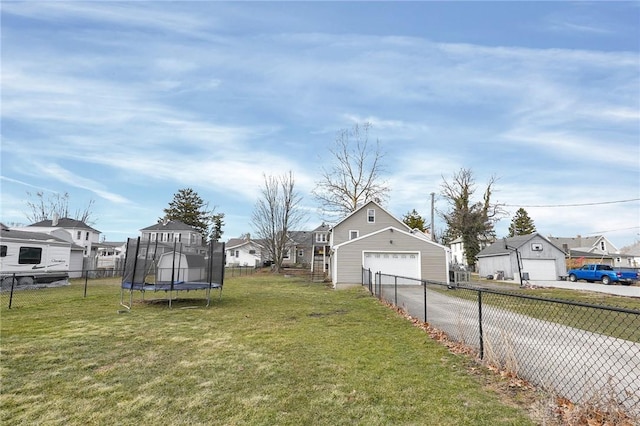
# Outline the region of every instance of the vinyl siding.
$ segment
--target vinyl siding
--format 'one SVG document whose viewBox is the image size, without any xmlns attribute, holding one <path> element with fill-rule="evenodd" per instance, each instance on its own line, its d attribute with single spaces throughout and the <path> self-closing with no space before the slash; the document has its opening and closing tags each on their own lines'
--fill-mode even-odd
<svg viewBox="0 0 640 426">
<path fill-rule="evenodd" d="M 409 230 L 404 223 L 398 220 L 389 214 L 384 210 L 375 204 L 368 204 L 357 211 L 336 226 L 332 231 L 332 245 L 335 246 L 344 242 L 349 241 L 349 234 L 351 230 L 358 230 L 360 238 L 371 233 L 391 226 L 406 230 Z M 375 210 L 375 223 L 368 223 L 367 218 L 367 210 L 371 208 Z"/>
<path fill-rule="evenodd" d="M 353 284 L 360 283 L 364 252 L 421 252 L 421 278 L 425 280 L 432 280 L 444 282 L 447 280 L 447 266 L 446 253 L 444 247 L 429 242 L 400 231 L 396 229 L 392 232 L 388 230 L 372 235 L 366 236 L 340 247 L 337 252 L 337 271 L 336 284 Z M 366 222 L 366 211 L 364 217 Z"/>
</svg>

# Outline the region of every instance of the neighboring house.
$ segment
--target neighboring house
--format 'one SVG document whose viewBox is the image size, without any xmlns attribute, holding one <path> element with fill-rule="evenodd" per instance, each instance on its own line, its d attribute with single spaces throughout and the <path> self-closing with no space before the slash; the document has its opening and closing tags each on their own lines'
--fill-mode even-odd
<svg viewBox="0 0 640 426">
<path fill-rule="evenodd" d="M 380 272 L 384 274 L 402 276 L 416 279 L 448 282 L 449 249 L 432 241 L 422 232 L 411 229 L 400 220 L 396 218 L 374 201 L 370 201 L 342 220 L 331 229 L 330 238 L 331 253 L 330 260 L 331 279 L 335 289 L 362 283 L 362 268 L 370 269 L 372 273 Z"/>
<path fill-rule="evenodd" d="M 243 238 L 236 238 L 228 240 L 225 246 L 226 251 L 225 262 L 225 266 L 229 267 L 234 266 L 241 266 L 258 267 L 262 266 L 266 259 L 264 253 L 266 253 L 259 241 L 251 240 L 249 234 Z"/>
<path fill-rule="evenodd" d="M 462 237 L 458 237 L 449 244 L 451 251 L 452 264 L 464 267 L 468 266 L 467 265 Z"/>
<path fill-rule="evenodd" d="M 193 227 L 177 220 L 163 220 L 163 221 L 140 230 L 141 234 L 141 243 L 139 256 L 145 256 L 148 258 L 157 258 L 162 254 L 166 252 L 175 250 L 183 253 L 206 254 L 207 248 L 204 244 L 203 236 Z"/>
<path fill-rule="evenodd" d="M 599 235 L 598 236 L 584 237 L 579 235 L 575 237 L 548 237 L 549 240 L 555 245 L 559 247 L 566 253 L 568 253 L 570 249 L 576 250 L 582 252 L 594 254 L 604 254 L 606 255 L 618 252 L 618 250 L 606 237 Z"/>
<path fill-rule="evenodd" d="M 45 220 L 17 229 L 29 232 L 40 232 L 67 239 L 77 246 L 83 247 L 83 256 L 93 258 L 96 254 L 96 249 L 95 244 L 99 242 L 100 232 L 81 221 L 68 218 L 59 218 L 55 217 L 51 220 Z M 70 238 L 63 236 L 63 232 L 68 234 Z"/>
<path fill-rule="evenodd" d="M 465 249 L 464 244 L 462 237 L 458 237 L 449 244 L 451 251 L 452 266 L 457 267 L 462 267 L 466 268 L 468 267 Z M 485 248 L 494 243 L 494 240 L 484 240 L 482 239 L 479 241 L 481 250 Z"/>
<path fill-rule="evenodd" d="M 324 278 L 324 276 L 329 270 L 329 258 L 331 249 L 330 244 L 330 233 L 331 227 L 323 222 L 321 225 L 312 231 L 312 249 L 313 257 L 311 265 L 311 271 L 313 276 L 319 278 Z"/>
<path fill-rule="evenodd" d="M 579 267 L 586 263 L 592 263 L 607 264 L 613 267 L 634 267 L 634 261 L 633 256 L 624 253 L 620 250 L 604 236 L 600 235 L 588 237 L 583 237 L 579 235 L 575 237 L 549 237 L 549 240 L 562 249 L 566 255 L 566 263 L 568 268 Z"/>
<path fill-rule="evenodd" d="M 481 251 L 477 257 L 478 274 L 483 277 L 490 275 L 507 279 L 520 279 L 519 273 L 522 273 L 524 279 L 537 280 L 558 280 L 562 276 L 566 274 L 565 253 L 548 239 L 538 233 L 534 234 L 510 237 L 498 241 Z"/>
<path fill-rule="evenodd" d="M 624 247 L 620 250 L 621 254 L 625 256 L 629 264 L 628 267 L 636 268 L 640 267 L 640 241 L 637 241 L 632 245 Z M 624 264 L 620 266 L 625 266 Z"/>
<path fill-rule="evenodd" d="M 126 242 L 110 242 L 105 241 L 96 244 L 97 251 L 96 260 L 96 269 L 113 270 L 118 270 L 122 267 L 126 254 Z"/>
<path fill-rule="evenodd" d="M 283 266 L 299 265 L 305 268 L 310 268 L 312 257 L 312 246 L 313 242 L 312 240 L 313 232 L 305 231 L 290 231 L 288 234 L 288 241 L 284 255 L 283 262 Z"/>
</svg>

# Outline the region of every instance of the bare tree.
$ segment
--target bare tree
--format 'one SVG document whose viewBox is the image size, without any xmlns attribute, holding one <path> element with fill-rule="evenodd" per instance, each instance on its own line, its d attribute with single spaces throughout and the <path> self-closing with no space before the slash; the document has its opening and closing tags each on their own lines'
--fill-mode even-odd
<svg viewBox="0 0 640 426">
<path fill-rule="evenodd" d="M 52 219 L 56 215 L 60 218 L 69 218 L 77 220 L 92 226 L 96 221 L 92 219 L 93 211 L 93 206 L 95 201 L 91 199 L 83 210 L 77 209 L 73 215 L 71 214 L 69 204 L 70 197 L 68 193 L 61 194 L 56 192 L 45 199 L 44 192 L 40 191 L 34 194 L 27 192 L 31 200 L 26 202 L 31 212 L 25 213 L 26 219 L 32 223 L 39 222 L 45 220 Z"/>
<path fill-rule="evenodd" d="M 292 171 L 279 177 L 264 175 L 264 186 L 261 190 L 262 197 L 256 203 L 252 216 L 252 224 L 257 237 L 263 240 L 267 254 L 273 262 L 273 267 L 277 272 L 281 271 L 285 253 L 287 249 L 288 233 L 301 225 L 306 216 L 299 206 L 301 198 L 295 189 L 295 180 Z"/>
<path fill-rule="evenodd" d="M 373 147 L 368 141 L 370 124 L 366 123 L 361 126 L 356 125 L 351 129 L 344 129 L 340 131 L 336 139 L 334 147 L 329 150 L 333 160 L 329 168 L 322 168 L 322 177 L 312 192 L 315 198 L 319 202 L 322 216 L 329 221 L 349 214 L 365 203 L 371 200 L 382 201 L 387 199 L 390 189 L 380 176 L 383 171 L 382 158 L 378 139 Z"/>
<path fill-rule="evenodd" d="M 447 181 L 443 176 L 442 195 L 448 200 L 449 210 L 441 214 L 447 225 L 444 244 L 448 244 L 455 238 L 461 237 L 464 245 L 466 259 L 468 266 L 474 266 L 476 262 L 476 255 L 482 250 L 482 245 L 487 243 L 495 237 L 494 224 L 505 214 L 501 204 L 491 204 L 492 189 L 496 181 L 496 177 L 491 177 L 484 192 L 482 201 L 473 202 L 472 197 L 476 188 L 472 170 L 463 168 L 452 176 L 452 181 Z"/>
</svg>

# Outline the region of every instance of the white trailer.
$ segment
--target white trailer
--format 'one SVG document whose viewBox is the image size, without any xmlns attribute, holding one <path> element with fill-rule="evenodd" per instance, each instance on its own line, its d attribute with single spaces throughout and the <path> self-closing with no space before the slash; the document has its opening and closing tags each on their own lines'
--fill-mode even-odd
<svg viewBox="0 0 640 426">
<path fill-rule="evenodd" d="M 71 243 L 48 234 L 6 229 L 1 229 L 0 234 L 0 276 L 2 288 L 11 287 L 14 276 L 17 282 L 13 285 L 24 286 L 39 283 L 49 283 L 59 281 L 68 280 L 71 251 Z"/>
</svg>

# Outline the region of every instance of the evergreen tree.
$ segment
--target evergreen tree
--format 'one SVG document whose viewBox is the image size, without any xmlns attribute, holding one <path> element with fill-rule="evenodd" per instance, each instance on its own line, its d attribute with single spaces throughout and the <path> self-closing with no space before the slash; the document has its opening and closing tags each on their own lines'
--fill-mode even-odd
<svg viewBox="0 0 640 426">
<path fill-rule="evenodd" d="M 208 237 L 216 239 L 220 238 L 222 232 L 221 228 L 223 224 L 222 219 L 225 214 L 216 214 L 208 210 L 208 203 L 205 203 L 199 195 L 192 188 L 185 188 L 178 191 L 174 196 L 173 200 L 169 203 L 169 207 L 164 209 L 165 218 L 171 220 L 177 220 L 193 227 L 202 234 L 205 239 Z"/>
<path fill-rule="evenodd" d="M 413 210 L 404 215 L 402 221 L 412 229 L 417 229 L 423 232 L 426 230 L 425 221 L 414 208 Z"/>
<path fill-rule="evenodd" d="M 525 209 L 519 208 L 512 219 L 511 223 L 509 227 L 509 237 L 521 235 L 528 235 L 536 232 L 536 228 L 533 221 L 529 216 Z"/>
</svg>

